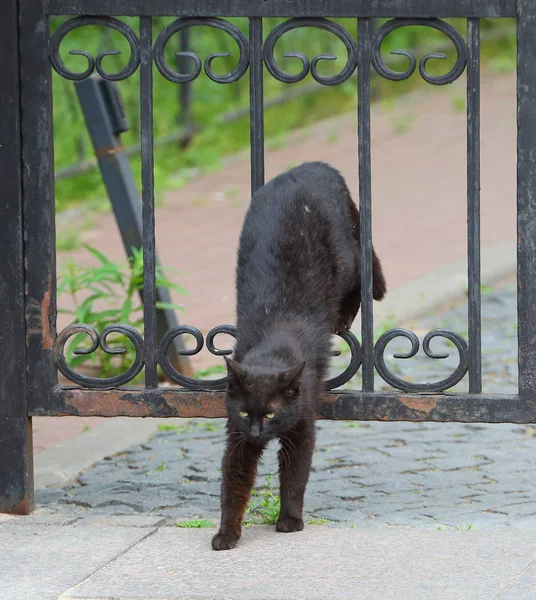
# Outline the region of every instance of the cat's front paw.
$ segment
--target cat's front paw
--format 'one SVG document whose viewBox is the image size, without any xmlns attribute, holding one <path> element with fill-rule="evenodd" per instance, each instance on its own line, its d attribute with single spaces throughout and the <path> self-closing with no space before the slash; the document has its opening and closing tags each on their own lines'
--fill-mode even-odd
<svg viewBox="0 0 536 600">
<path fill-rule="evenodd" d="M 276 531 L 288 533 L 289 532 L 295 532 L 303 530 L 304 526 L 304 523 L 302 519 L 298 519 L 291 517 L 287 517 L 278 519 L 276 526 Z"/>
<path fill-rule="evenodd" d="M 232 533 L 226 533 L 220 532 L 214 536 L 212 540 L 212 548 L 217 551 L 233 549 L 236 545 L 238 541 L 239 537 Z"/>
</svg>

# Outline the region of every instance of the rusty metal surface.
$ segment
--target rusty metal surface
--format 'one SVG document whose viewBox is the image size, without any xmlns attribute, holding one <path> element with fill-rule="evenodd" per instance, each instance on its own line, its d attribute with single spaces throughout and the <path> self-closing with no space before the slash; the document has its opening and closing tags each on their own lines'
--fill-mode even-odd
<svg viewBox="0 0 536 600">
<path fill-rule="evenodd" d="M 0 62 L 0 255 L 0 474 L 0 513 L 28 514 L 33 506 L 33 489 L 31 419 L 27 417 L 26 381 L 25 364 L 24 272 L 22 223 L 23 223 L 21 178 L 22 174 L 20 124 L 17 6 L 16 0 L 7 0 L 2 6 L 2 17 L 0 21 L 0 55 L 5 58 Z M 50 330 L 45 330 L 41 342 L 41 349 L 48 350 L 47 345 L 51 343 Z M 50 293 L 43 300 L 43 307 L 37 314 L 48 316 Z"/>
<path fill-rule="evenodd" d="M 475 422 L 514 422 L 521 423 L 534 422 L 536 416 L 535 411 L 513 395 L 476 394 L 472 395 L 450 394 L 422 395 L 402 395 L 395 392 L 372 392 L 343 391 L 324 394 L 318 403 L 318 419 L 353 420 Z M 187 417 L 226 418 L 225 392 L 198 392 L 175 388 L 152 389 L 128 388 L 101 391 L 78 388 L 62 388 L 58 386 L 53 393 L 51 403 L 53 407 L 52 412 L 33 411 L 32 415 L 71 416 Z"/>
</svg>

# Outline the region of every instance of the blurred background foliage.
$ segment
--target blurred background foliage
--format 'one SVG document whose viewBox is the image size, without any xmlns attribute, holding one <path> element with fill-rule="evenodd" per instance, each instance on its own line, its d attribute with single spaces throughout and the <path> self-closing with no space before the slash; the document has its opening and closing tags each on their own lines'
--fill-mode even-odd
<svg viewBox="0 0 536 600">
<path fill-rule="evenodd" d="M 249 145 L 249 79 L 247 73 L 237 82 L 225 85 L 212 82 L 203 72 L 191 85 L 191 106 L 184 106 L 182 86 L 165 80 L 155 68 L 154 87 L 155 185 L 157 194 L 181 186 L 198 172 L 218 168 L 223 157 Z M 92 158 L 92 147 L 78 102 L 74 83 L 53 73 L 55 165 L 57 174 L 56 199 L 58 212 L 75 205 L 104 210 L 109 209 L 99 171 L 95 169 L 66 177 L 62 170 Z M 302 82 L 290 85 L 279 82 L 265 73 L 265 101 L 297 89 L 304 93 L 267 109 L 265 114 L 267 144 L 284 145 L 286 133 L 332 115 L 355 110 L 357 101 L 357 85 L 354 76 L 341 86 L 327 87 L 315 83 L 310 75 Z M 322 75 L 336 74 L 346 63 L 347 54 L 343 43 L 327 31 L 301 27 L 285 34 L 276 45 L 276 58 L 280 67 L 294 74 L 302 68 L 299 59 L 282 57 L 285 52 L 302 52 L 310 58 L 328 52 L 338 57 L 337 61 L 320 61 L 319 70 Z M 66 65 L 74 71 L 82 71 L 88 66 L 85 57 L 68 55 L 70 50 L 86 50 L 94 56 L 105 50 L 119 50 L 120 54 L 106 57 L 102 64 L 107 71 L 119 71 L 127 62 L 130 52 L 127 41 L 113 29 L 86 25 L 70 32 L 61 43 L 61 56 Z M 443 33 L 429 27 L 413 26 L 396 29 L 383 42 L 383 55 L 393 69 L 405 70 L 408 58 L 389 56 L 391 51 L 397 49 L 412 50 L 418 61 L 425 53 L 441 51 L 447 54 L 447 60 L 431 60 L 428 65 L 430 73 L 446 73 L 454 63 L 452 43 Z M 482 37 L 481 51 L 484 67 L 497 72 L 515 70 L 516 41 L 514 20 L 483 19 L 481 23 Z M 213 68 L 218 73 L 229 73 L 238 63 L 238 47 L 228 34 L 210 27 L 190 27 L 190 49 L 203 60 L 214 52 L 231 52 L 231 57 L 214 59 Z M 139 143 L 139 72 L 118 84 L 130 123 L 130 131 L 123 136 L 124 145 L 132 148 L 131 164 L 138 180 L 140 171 L 140 158 L 135 151 Z M 417 73 L 404 82 L 391 82 L 376 76 L 373 80 L 375 98 L 394 102 L 397 96 L 425 84 Z M 166 58 L 169 65 L 178 70 L 175 53 L 181 50 L 181 36 L 177 33 L 166 45 Z M 154 39 L 174 18 L 154 18 Z M 340 24 L 357 38 L 356 19 L 338 19 Z M 248 19 L 230 19 L 239 29 L 248 35 Z M 268 18 L 264 20 L 265 37 L 281 20 Z M 467 23 L 462 19 L 450 19 L 451 23 L 465 36 Z M 124 22 L 138 32 L 137 18 L 123 18 Z M 55 17 L 52 21 L 53 32 L 67 18 Z M 464 97 L 455 100 L 455 109 L 464 110 Z M 179 140 L 184 129 L 196 132 L 191 136 Z M 377 20 L 374 27 L 379 27 L 385 21 Z"/>
</svg>

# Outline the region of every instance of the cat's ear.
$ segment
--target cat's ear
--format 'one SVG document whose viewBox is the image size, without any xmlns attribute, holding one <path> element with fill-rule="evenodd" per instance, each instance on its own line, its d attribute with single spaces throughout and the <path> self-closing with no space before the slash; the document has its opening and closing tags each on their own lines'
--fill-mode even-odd
<svg viewBox="0 0 536 600">
<path fill-rule="evenodd" d="M 297 387 L 299 383 L 299 379 L 302 373 L 306 363 L 302 362 L 292 367 L 285 371 L 281 372 L 278 376 L 278 382 L 282 389 L 288 388 L 292 386 Z"/>
<path fill-rule="evenodd" d="M 232 359 L 228 358 L 224 355 L 224 359 L 226 363 L 229 381 L 231 383 L 241 384 L 244 381 L 246 372 L 244 368 L 237 362 Z"/>
</svg>

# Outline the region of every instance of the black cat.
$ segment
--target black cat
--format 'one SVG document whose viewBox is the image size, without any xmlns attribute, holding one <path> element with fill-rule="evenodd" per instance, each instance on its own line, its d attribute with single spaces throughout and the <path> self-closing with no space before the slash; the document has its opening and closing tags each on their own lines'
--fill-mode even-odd
<svg viewBox="0 0 536 600">
<path fill-rule="evenodd" d="M 228 413 L 227 444 L 222 466 L 221 525 L 211 544 L 215 550 L 233 549 L 241 535 L 241 524 L 255 478 L 258 460 L 269 441 L 276 438 L 280 441 L 279 458 L 281 511 L 275 528 L 282 533 L 303 530 L 302 510 L 304 494 L 309 475 L 315 442 L 315 404 L 322 391 L 327 371 L 331 334 L 349 329 L 360 307 L 360 247 L 359 214 L 344 180 L 338 171 L 324 163 L 306 163 L 275 178 L 254 194 L 244 223 L 239 246 L 237 272 L 237 334 L 234 360 L 227 359 L 228 389 L 226 401 Z M 379 258 L 373 253 L 373 297 L 381 301 L 387 290 Z"/>
</svg>

